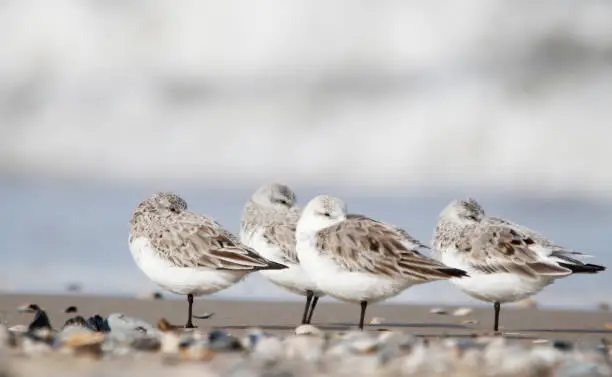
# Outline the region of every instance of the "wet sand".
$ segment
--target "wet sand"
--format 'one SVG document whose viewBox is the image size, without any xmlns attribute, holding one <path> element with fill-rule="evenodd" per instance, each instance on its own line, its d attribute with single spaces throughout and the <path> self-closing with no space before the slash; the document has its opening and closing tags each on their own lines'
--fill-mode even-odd
<svg viewBox="0 0 612 377">
<path fill-rule="evenodd" d="M 80 315 L 87 316 L 99 314 L 103 316 L 116 312 L 143 319 L 153 324 L 163 317 L 173 324 L 182 325 L 186 320 L 187 301 L 172 299 L 154 300 L 73 295 L 61 296 L 14 294 L 5 294 L 0 297 L 0 316 L 9 326 L 29 323 L 32 314 L 19 314 L 15 308 L 25 303 L 36 303 L 47 311 L 54 328 L 61 328 L 65 320 L 75 314 L 64 314 L 64 309 L 71 305 L 77 306 Z M 514 338 L 564 340 L 584 344 L 595 344 L 604 339 L 612 341 L 612 329 L 606 329 L 606 323 L 612 324 L 612 312 L 597 312 L 519 308 L 508 305 L 502 306 L 501 329 L 506 336 Z M 469 315 L 461 316 L 451 315 L 457 306 L 435 306 L 448 310 L 447 315 L 429 313 L 433 306 L 377 304 L 369 307 L 366 316 L 366 323 L 375 317 L 383 318 L 385 323 L 367 326 L 367 330 L 373 331 L 384 329 L 407 331 L 419 336 L 444 336 L 466 337 L 491 333 L 493 314 L 492 308 L 477 307 Z M 298 302 L 235 301 L 199 299 L 194 302 L 194 314 L 215 313 L 211 319 L 194 319 L 194 323 L 202 329 L 221 328 L 238 335 L 248 328 L 259 327 L 274 333 L 287 333 L 293 331 L 302 315 L 303 303 Z M 319 302 L 312 324 L 326 330 L 342 330 L 354 328 L 359 316 L 359 305 L 330 302 Z"/>
</svg>

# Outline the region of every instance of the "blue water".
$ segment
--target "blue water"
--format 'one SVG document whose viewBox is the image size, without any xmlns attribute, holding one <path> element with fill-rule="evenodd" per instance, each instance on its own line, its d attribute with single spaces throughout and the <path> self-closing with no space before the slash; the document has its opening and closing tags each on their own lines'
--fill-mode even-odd
<svg viewBox="0 0 612 377">
<path fill-rule="evenodd" d="M 0 182 L 0 241 L 0 290 L 65 293 L 66 285 L 73 282 L 82 284 L 84 293 L 133 295 L 157 289 L 136 267 L 127 248 L 128 223 L 133 207 L 157 188 L 142 186 L 110 186 L 42 180 L 5 179 Z M 473 193 L 491 214 L 507 217 L 541 231 L 558 242 L 592 254 L 594 262 L 612 265 L 612 257 L 608 250 L 612 239 L 612 205 L 604 202 L 560 198 L 536 199 L 503 196 L 485 192 Z M 328 192 L 345 198 L 351 211 L 366 213 L 371 216 L 403 226 L 422 241 L 429 242 L 439 211 L 453 198 L 467 195 L 465 191 L 401 197 L 366 196 L 331 188 L 313 187 L 297 190 L 301 204 L 317 193 Z M 597 275 L 570 277 L 557 282 L 536 297 L 539 303 L 550 306 L 571 307 L 594 307 L 597 302 L 607 300 L 612 292 L 611 278 L 608 271 Z M 187 199 L 192 210 L 212 215 L 230 230 L 237 231 L 243 203 L 250 193 L 249 189 L 209 189 L 198 187 L 166 187 L 179 192 Z M 391 301 L 400 302 L 477 303 L 445 282 L 437 282 L 411 288 Z M 219 293 L 218 297 L 247 299 L 300 299 L 275 287 L 256 274 L 252 274 L 247 281 Z"/>
</svg>

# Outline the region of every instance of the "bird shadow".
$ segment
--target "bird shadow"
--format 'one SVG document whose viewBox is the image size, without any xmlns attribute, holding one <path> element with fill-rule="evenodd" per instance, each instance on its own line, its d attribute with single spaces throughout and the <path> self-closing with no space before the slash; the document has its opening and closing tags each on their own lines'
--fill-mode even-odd
<svg viewBox="0 0 612 377">
<path fill-rule="evenodd" d="M 278 331 L 293 331 L 301 324 L 289 325 L 263 325 L 251 324 L 249 325 L 237 325 L 217 326 L 211 327 L 214 329 L 237 330 L 243 330 L 255 328 L 259 328 L 263 330 Z M 334 326 L 320 325 L 319 328 L 323 330 L 338 331 L 347 329 L 347 327 L 338 326 Z"/>
<path fill-rule="evenodd" d="M 522 332 L 530 332 L 551 333 L 563 333 L 586 334 L 612 334 L 612 329 L 521 329 L 515 331 Z"/>
<path fill-rule="evenodd" d="M 442 324 L 436 323 L 432 324 L 414 323 L 387 323 L 383 324 L 368 324 L 365 326 L 365 330 L 383 331 L 389 328 L 419 328 L 424 329 L 431 328 L 455 330 L 470 330 L 471 328 L 466 326 L 454 324 Z M 264 330 L 287 331 L 294 331 L 300 324 L 283 325 L 269 324 L 262 325 L 252 324 L 244 324 L 242 325 L 213 326 L 212 328 L 218 329 L 237 330 L 244 330 L 256 327 Z M 343 331 L 352 330 L 357 328 L 357 324 L 353 323 L 335 322 L 331 323 L 313 323 L 312 325 L 324 330 L 331 331 Z"/>
<path fill-rule="evenodd" d="M 426 328 L 449 329 L 461 329 L 470 330 L 471 328 L 464 325 L 455 324 L 449 323 L 383 323 L 381 324 L 366 324 L 365 326 L 369 328 L 384 328 L 388 327 L 393 328 Z M 355 327 L 357 324 L 344 323 L 332 323 L 328 324 L 332 326 Z"/>
</svg>

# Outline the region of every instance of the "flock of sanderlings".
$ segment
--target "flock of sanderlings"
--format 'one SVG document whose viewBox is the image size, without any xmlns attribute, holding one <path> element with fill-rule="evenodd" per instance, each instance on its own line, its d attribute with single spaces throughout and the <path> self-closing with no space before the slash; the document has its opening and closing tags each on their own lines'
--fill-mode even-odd
<svg viewBox="0 0 612 377">
<path fill-rule="evenodd" d="M 210 217 L 189 211 L 186 201 L 175 193 L 157 193 L 140 203 L 132 214 L 129 247 L 137 266 L 156 284 L 173 293 L 187 296 L 188 304 L 187 328 L 192 328 L 192 309 L 194 296 L 212 294 L 239 282 L 249 273 L 258 271 L 275 285 L 307 298 L 301 323 L 310 324 L 319 297 L 326 295 L 343 301 L 360 304 L 359 328 L 363 329 L 366 306 L 395 296 L 411 286 L 437 280 L 448 279 L 462 291 L 477 299 L 494 304 L 494 331 L 499 332 L 500 304 L 524 299 L 537 293 L 557 279 L 576 273 L 595 273 L 605 270 L 604 266 L 582 262 L 578 259 L 587 255 L 558 245 L 539 233 L 501 218 L 487 216 L 475 199 L 455 200 L 442 209 L 431 243 L 431 258 L 421 252 L 430 248 L 396 226 L 360 214 L 348 213 L 346 204 L 341 199 L 327 195 L 316 196 L 303 209 L 296 206 L 296 196 L 290 188 L 281 184 L 267 184 L 255 191 L 245 206 L 238 238 Z"/>
</svg>

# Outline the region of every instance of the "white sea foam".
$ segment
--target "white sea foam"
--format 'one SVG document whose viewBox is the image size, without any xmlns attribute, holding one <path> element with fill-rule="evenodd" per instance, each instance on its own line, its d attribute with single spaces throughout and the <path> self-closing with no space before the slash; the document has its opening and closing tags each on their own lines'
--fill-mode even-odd
<svg viewBox="0 0 612 377">
<path fill-rule="evenodd" d="M 544 192 L 580 192 L 607 196 L 612 179 L 610 137 L 612 82 L 609 54 L 612 45 L 612 3 L 597 1 L 570 2 L 561 7 L 554 1 L 511 3 L 492 0 L 381 2 L 262 0 L 255 6 L 236 0 L 213 2 L 193 0 L 176 3 L 162 0 L 104 1 L 2 1 L 0 11 L 0 171 L 128 180 L 180 180 L 253 185 L 274 178 L 295 184 L 330 183 L 389 190 L 419 185 L 507 187 Z"/>
</svg>

